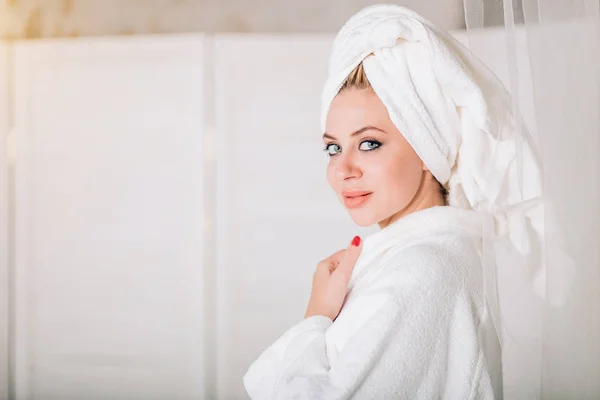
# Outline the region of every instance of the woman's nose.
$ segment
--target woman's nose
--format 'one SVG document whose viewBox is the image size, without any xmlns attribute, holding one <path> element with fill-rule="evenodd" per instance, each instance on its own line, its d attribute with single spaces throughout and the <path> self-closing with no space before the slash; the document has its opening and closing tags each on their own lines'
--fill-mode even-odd
<svg viewBox="0 0 600 400">
<path fill-rule="evenodd" d="M 336 177 L 340 180 L 345 180 L 360 177 L 360 170 L 356 164 L 351 154 L 345 154 L 343 153 L 339 155 L 338 162 L 336 168 Z"/>
</svg>

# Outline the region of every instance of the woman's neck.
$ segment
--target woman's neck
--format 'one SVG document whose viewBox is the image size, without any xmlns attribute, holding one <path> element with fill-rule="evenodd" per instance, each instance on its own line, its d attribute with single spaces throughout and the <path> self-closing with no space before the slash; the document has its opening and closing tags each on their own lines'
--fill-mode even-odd
<svg viewBox="0 0 600 400">
<path fill-rule="evenodd" d="M 381 229 L 382 229 L 403 217 L 414 212 L 437 206 L 444 206 L 445 202 L 437 181 L 429 171 L 424 171 L 419 188 L 411 201 L 407 206 L 378 223 Z"/>
</svg>

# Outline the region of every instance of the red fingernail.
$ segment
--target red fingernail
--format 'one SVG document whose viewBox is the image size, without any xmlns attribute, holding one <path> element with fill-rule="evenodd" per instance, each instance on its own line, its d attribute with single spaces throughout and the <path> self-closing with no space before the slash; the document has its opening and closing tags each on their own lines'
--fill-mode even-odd
<svg viewBox="0 0 600 400">
<path fill-rule="evenodd" d="M 360 245 L 361 239 L 359 236 L 355 236 L 353 239 L 351 244 L 354 246 L 358 247 Z"/>
</svg>

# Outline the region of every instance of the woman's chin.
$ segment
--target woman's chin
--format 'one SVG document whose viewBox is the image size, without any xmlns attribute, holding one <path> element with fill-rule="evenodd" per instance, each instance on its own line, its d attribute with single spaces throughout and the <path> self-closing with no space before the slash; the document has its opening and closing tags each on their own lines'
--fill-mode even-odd
<svg viewBox="0 0 600 400">
<path fill-rule="evenodd" d="M 357 225 L 361 227 L 367 227 L 377 223 L 378 221 L 376 217 L 373 213 L 367 212 L 367 210 L 347 210 L 353 222 Z"/>
</svg>

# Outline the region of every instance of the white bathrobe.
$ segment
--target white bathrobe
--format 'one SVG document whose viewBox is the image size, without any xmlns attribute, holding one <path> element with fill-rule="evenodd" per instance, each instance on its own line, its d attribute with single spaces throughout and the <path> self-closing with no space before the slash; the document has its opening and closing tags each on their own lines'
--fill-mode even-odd
<svg viewBox="0 0 600 400">
<path fill-rule="evenodd" d="M 484 303 L 482 290 L 481 219 L 478 212 L 450 207 L 435 207 L 410 214 L 387 227 L 365 238 L 361 255 L 354 268 L 346 300 L 338 317 L 332 322 L 329 317 L 315 316 L 305 319 L 287 331 L 252 364 L 244 377 L 245 388 L 253 400 L 280 399 L 333 399 L 502 399 L 501 364 L 498 341 Z"/>
</svg>

